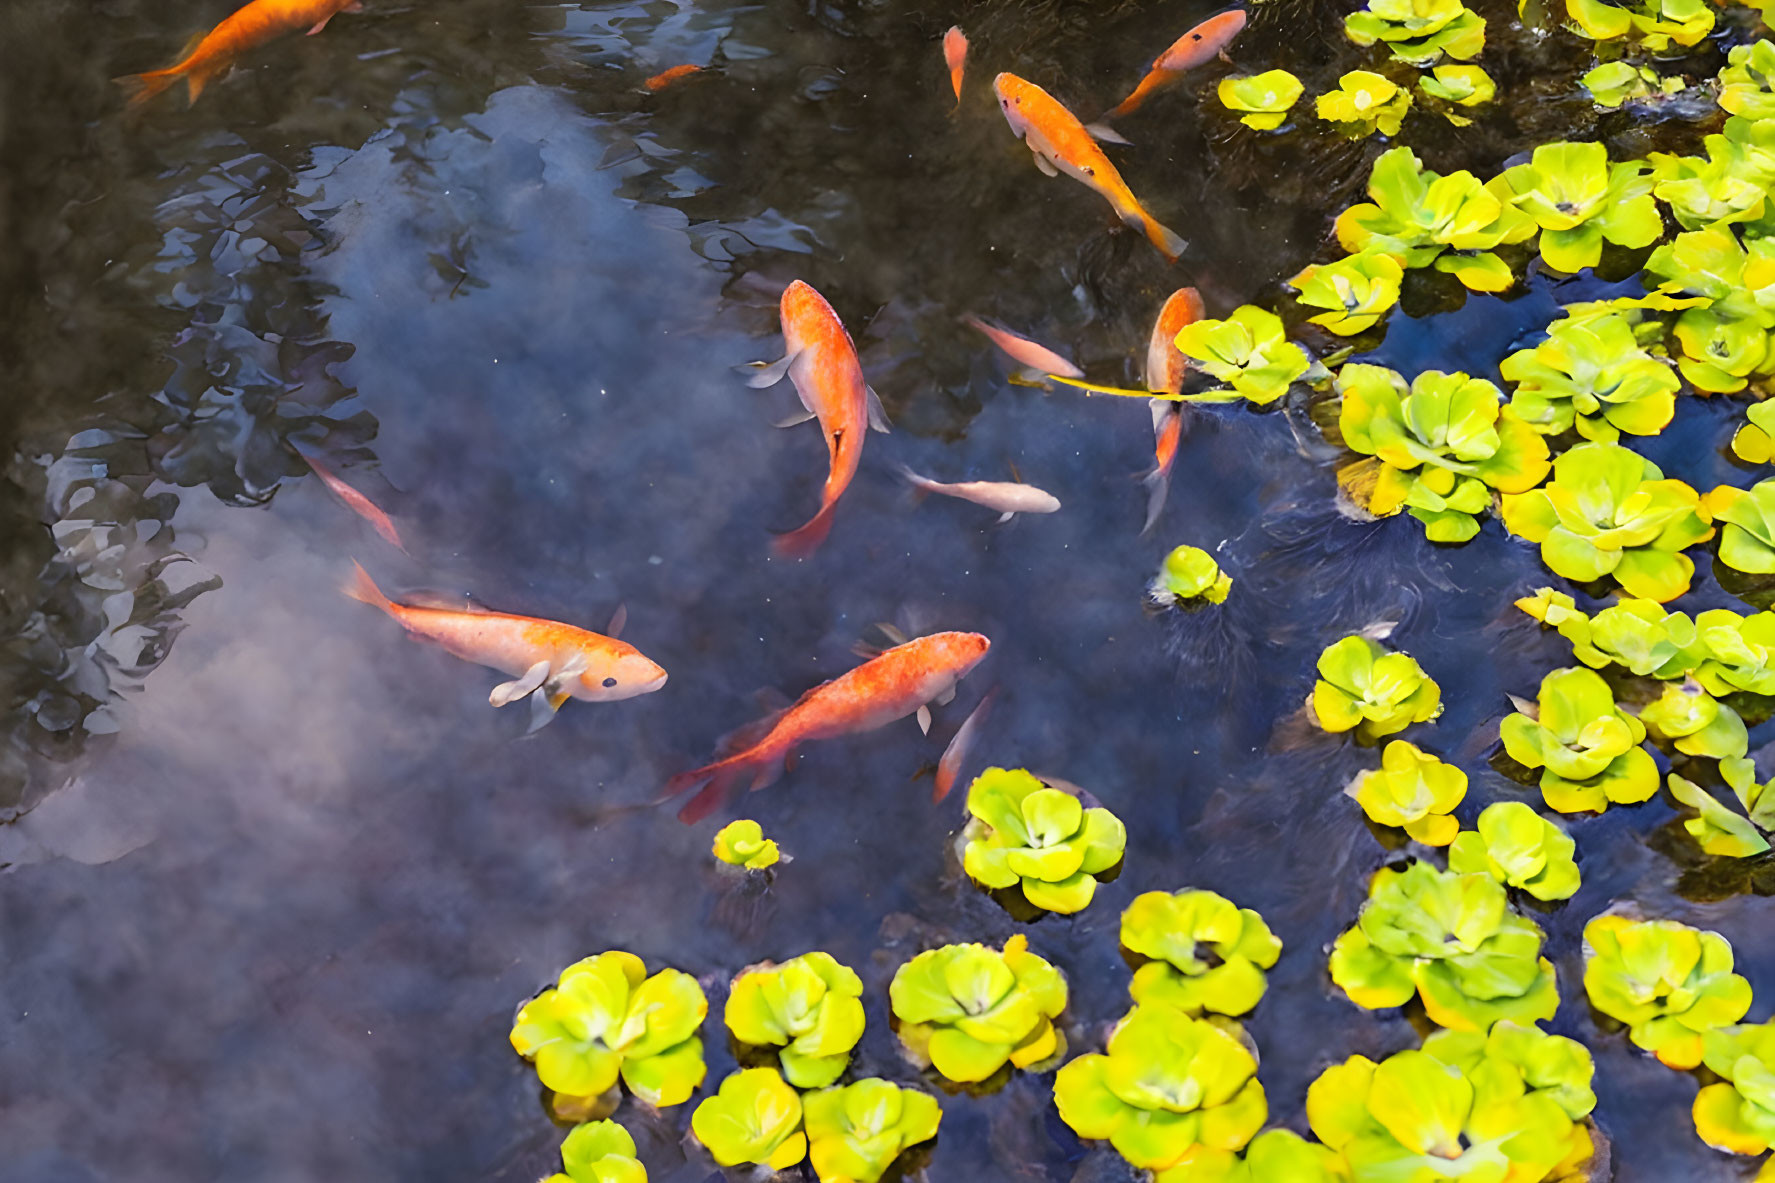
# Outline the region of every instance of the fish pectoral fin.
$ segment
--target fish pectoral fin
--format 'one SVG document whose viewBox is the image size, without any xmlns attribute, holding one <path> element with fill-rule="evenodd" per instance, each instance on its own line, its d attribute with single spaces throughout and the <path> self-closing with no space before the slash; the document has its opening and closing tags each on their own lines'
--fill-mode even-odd
<svg viewBox="0 0 1775 1183">
<path fill-rule="evenodd" d="M 955 685 L 952 684 L 936 696 L 933 700 L 938 706 L 946 706 L 951 703 L 955 699 L 957 691 Z"/>
<path fill-rule="evenodd" d="M 1128 145 L 1132 143 L 1105 123 L 1098 122 L 1084 125 L 1084 130 L 1095 139 L 1101 142 L 1122 145 Z"/>
<path fill-rule="evenodd" d="M 774 422 L 774 426 L 778 428 L 792 428 L 815 418 L 814 412 L 807 410 L 802 410 Z"/>
<path fill-rule="evenodd" d="M 866 386 L 866 404 L 869 423 L 871 428 L 883 433 L 890 432 L 891 426 L 880 398 L 872 386 Z"/>
<path fill-rule="evenodd" d="M 932 722 L 932 715 L 928 705 L 921 705 L 918 709 L 916 717 L 922 733 L 928 735 Z"/>
<path fill-rule="evenodd" d="M 531 718 L 525 734 L 533 734 L 545 726 L 556 717 L 560 705 L 566 700 L 567 694 L 551 695 L 546 687 L 541 687 L 530 696 L 531 706 Z"/>
<path fill-rule="evenodd" d="M 747 379 L 747 385 L 754 389 L 762 389 L 776 384 L 785 377 L 798 354 L 792 351 L 776 361 L 769 363 L 752 363 L 751 367 L 757 371 Z"/>
<path fill-rule="evenodd" d="M 890 622 L 878 622 L 874 627 L 895 646 L 906 644 L 910 638 L 905 632 Z"/>
<path fill-rule="evenodd" d="M 1055 177 L 1059 176 L 1059 171 L 1051 160 L 1038 148 L 1031 148 L 1035 163 L 1039 170 L 1049 177 Z"/>
<path fill-rule="evenodd" d="M 798 754 L 794 749 L 790 749 L 784 756 L 784 769 L 786 773 L 793 773 L 798 761 Z"/>
<path fill-rule="evenodd" d="M 534 663 L 521 677 L 495 686 L 489 696 L 490 704 L 496 708 L 503 707 L 527 695 L 541 687 L 548 678 L 550 670 L 550 662 L 546 659 Z"/>
<path fill-rule="evenodd" d="M 1015 515 L 1015 511 L 1006 511 L 997 519 L 998 523 L 1002 524 L 1010 521 Z"/>
<path fill-rule="evenodd" d="M 331 19 L 332 13 L 325 16 L 307 31 L 307 35 L 314 36 L 321 33 Z"/>
<path fill-rule="evenodd" d="M 360 0 L 351 0 L 340 10 L 349 13 L 360 13 L 364 11 L 364 7 Z"/>
</svg>

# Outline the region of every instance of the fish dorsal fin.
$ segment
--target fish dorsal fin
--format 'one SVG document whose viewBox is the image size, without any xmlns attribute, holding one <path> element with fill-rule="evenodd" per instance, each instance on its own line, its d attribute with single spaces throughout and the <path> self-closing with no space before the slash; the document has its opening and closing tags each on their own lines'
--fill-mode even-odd
<svg viewBox="0 0 1775 1183">
<path fill-rule="evenodd" d="M 1008 464 L 1014 482 L 1021 484 L 1025 483 L 1021 476 L 1017 465 L 1015 461 L 1011 459 Z"/>
<path fill-rule="evenodd" d="M 874 627 L 895 646 L 906 644 L 909 638 L 905 632 L 893 624 L 886 622 L 878 622 Z"/>
<path fill-rule="evenodd" d="M 416 589 L 402 593 L 398 601 L 406 606 L 439 610 L 484 614 L 496 614 L 495 610 L 478 603 L 462 593 L 452 593 L 429 589 Z"/>
<path fill-rule="evenodd" d="M 614 612 L 607 627 L 606 635 L 613 639 L 617 639 L 626 625 L 628 615 L 626 603 L 620 603 Z"/>
</svg>

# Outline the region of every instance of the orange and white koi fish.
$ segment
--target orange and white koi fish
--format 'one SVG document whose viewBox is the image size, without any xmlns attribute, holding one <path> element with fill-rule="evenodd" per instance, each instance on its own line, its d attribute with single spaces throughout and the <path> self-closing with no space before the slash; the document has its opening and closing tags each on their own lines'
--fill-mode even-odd
<svg viewBox="0 0 1775 1183">
<path fill-rule="evenodd" d="M 950 28 L 945 34 L 943 40 L 944 57 L 958 106 L 961 100 L 968 40 L 958 25 Z"/>
<path fill-rule="evenodd" d="M 406 549 L 391 519 L 363 493 L 346 483 L 315 458 L 298 448 L 298 453 L 327 488 L 346 505 L 371 525 L 378 535 L 404 553 Z"/>
<path fill-rule="evenodd" d="M 1002 109 L 1014 133 L 1030 147 L 1040 170 L 1051 176 L 1063 171 L 1104 196 L 1123 221 L 1142 230 L 1167 261 L 1174 262 L 1188 244 L 1180 237 L 1156 221 L 1137 201 L 1123 179 L 1098 146 L 1091 131 L 1045 90 L 1009 72 L 997 75 L 994 85 Z M 1099 137 L 1108 129 L 1098 129 Z"/>
<path fill-rule="evenodd" d="M 498 708 L 531 694 L 533 714 L 532 730 L 548 721 L 566 700 L 616 701 L 659 690 L 667 680 L 667 672 L 626 642 L 556 621 L 488 611 L 424 607 L 396 603 L 384 595 L 360 565 L 354 564 L 354 578 L 345 590 L 349 597 L 377 607 L 400 623 L 412 637 L 435 644 L 458 657 L 515 677 L 493 688 L 488 701 Z"/>
<path fill-rule="evenodd" d="M 1000 512 L 999 522 L 1008 521 L 1018 513 L 1052 513 L 1062 507 L 1060 501 L 1051 494 L 1034 486 L 1011 482 L 977 481 L 950 483 L 939 482 L 925 477 L 902 465 L 899 470 L 906 481 L 922 492 L 935 493 L 973 502 Z"/>
<path fill-rule="evenodd" d="M 953 788 L 963 768 L 980 729 L 988 715 L 997 691 L 996 685 L 986 693 L 954 735 L 940 758 L 935 777 L 933 802 L 942 802 Z"/>
<path fill-rule="evenodd" d="M 336 13 L 362 11 L 360 0 L 251 0 L 202 37 L 179 62 L 165 69 L 120 78 L 115 80 L 128 91 L 128 101 L 135 106 L 147 101 L 183 78 L 188 86 L 188 102 L 194 104 L 206 85 L 227 69 L 237 57 L 268 42 L 305 28 L 310 36 L 320 33 Z"/>
<path fill-rule="evenodd" d="M 821 505 L 815 516 L 798 529 L 778 537 L 773 546 L 779 554 L 804 557 L 819 546 L 830 531 L 836 503 L 856 474 L 867 426 L 885 432 L 890 428 L 878 397 L 865 382 L 852 340 L 828 302 L 813 287 L 797 279 L 781 295 L 780 314 L 786 354 L 750 378 L 748 384 L 756 389 L 773 385 L 787 375 L 791 380 L 807 413 L 784 421 L 779 426 L 790 426 L 817 417 L 828 445 L 830 472 L 823 488 Z"/>
<path fill-rule="evenodd" d="M 987 637 L 969 632 L 940 632 L 897 645 L 853 669 L 806 692 L 785 711 L 745 730 L 761 737 L 742 740 L 742 750 L 710 764 L 672 778 L 663 795 L 670 798 L 699 785 L 707 785 L 677 815 L 687 823 L 697 821 L 715 808 L 735 785 L 748 778 L 754 791 L 773 783 L 783 770 L 792 770 L 794 750 L 801 743 L 873 730 L 918 712 L 923 725 L 929 718 L 927 703 L 951 698 L 956 684 L 984 658 L 991 644 Z"/>
<path fill-rule="evenodd" d="M 969 314 L 961 317 L 963 323 L 984 335 L 1022 368 L 1013 373 L 1014 380 L 1047 388 L 1048 377 L 1083 378 L 1084 370 L 1054 351 L 1028 338 Z"/>
<path fill-rule="evenodd" d="M 705 67 L 695 64 L 681 64 L 670 68 L 647 78 L 642 85 L 647 91 L 656 93 L 687 77 L 703 72 Z"/>
<path fill-rule="evenodd" d="M 1176 290 L 1165 302 L 1155 323 L 1147 354 L 1145 380 L 1150 390 L 1176 396 L 1181 395 L 1189 361 L 1176 347 L 1176 337 L 1184 326 L 1202 319 L 1205 309 L 1199 293 L 1192 286 Z M 1173 398 L 1154 398 L 1149 402 L 1155 435 L 1155 469 L 1142 479 L 1149 491 L 1147 514 L 1142 534 L 1148 533 L 1156 522 L 1167 498 L 1170 475 L 1175 461 L 1184 425 L 1182 404 Z"/>
<path fill-rule="evenodd" d="M 1154 93 L 1175 84 L 1190 70 L 1201 66 L 1220 54 L 1247 23 L 1247 13 L 1242 9 L 1230 9 L 1209 18 L 1188 31 L 1159 56 L 1133 92 L 1103 118 L 1112 119 L 1134 112 Z"/>
</svg>

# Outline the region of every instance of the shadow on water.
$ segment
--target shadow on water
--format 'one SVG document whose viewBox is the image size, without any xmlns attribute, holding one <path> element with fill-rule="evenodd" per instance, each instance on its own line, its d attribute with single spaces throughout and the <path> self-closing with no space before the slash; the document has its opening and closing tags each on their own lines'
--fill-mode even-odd
<svg viewBox="0 0 1775 1183">
<path fill-rule="evenodd" d="M 0 15 L 1 380 L 0 855 L 0 994 L 12 1019 L 0 1050 L 0 1179 L 539 1178 L 559 1144 L 505 1035 L 512 1008 L 574 957 L 616 946 L 720 984 L 743 964 L 823 947 L 862 973 L 870 1018 L 857 1069 L 911 1081 L 889 1030 L 885 988 L 896 966 L 933 939 L 1002 940 L 1020 926 L 964 881 L 949 842 L 962 810 L 916 779 L 988 684 L 1002 689 L 978 756 L 1080 782 L 1129 821 L 1127 869 L 1082 916 L 1036 922 L 1031 940 L 1071 976 L 1074 1046 L 1091 1047 L 1126 1005 L 1115 917 L 1143 889 L 1208 886 L 1264 913 L 1288 946 L 1252 1024 L 1275 1121 L 1300 1127 L 1305 1086 L 1329 1061 L 1410 1044 L 1404 1018 L 1358 1011 L 1328 986 L 1322 949 L 1354 916 L 1367 874 L 1388 859 L 1339 790 L 1373 755 L 1290 727 L 1325 642 L 1382 620 L 1444 685 L 1448 712 L 1417 741 L 1464 764 L 1475 783 L 1461 816 L 1523 791 L 1484 765 L 1498 715 L 1568 653 L 1499 606 L 1552 579 L 1492 523 L 1465 549 L 1431 548 L 1409 521 L 1352 525 L 1331 509 L 1334 461 L 1302 408 L 1202 412 L 1184 442 L 1167 514 L 1152 538 L 1138 538 L 1152 438 L 1143 406 L 1015 387 L 959 314 L 987 314 L 1067 351 L 1103 381 L 1133 382 L 1151 316 L 1174 286 L 1195 282 L 1214 313 L 1279 296 L 1279 282 L 1328 251 L 1329 214 L 1358 195 L 1379 143 L 1248 134 L 1200 98 L 1224 65 L 1127 120 L 1119 159 L 1133 189 L 1193 244 L 1171 269 L 1080 186 L 1039 176 L 987 93 L 993 71 L 1013 68 L 1095 115 L 1206 5 L 990 4 L 964 14 L 974 49 L 965 103 L 954 114 L 935 43 L 956 13 L 891 5 L 386 3 L 254 54 L 189 111 L 175 94 L 127 118 L 107 77 L 154 66 L 229 3 L 116 0 L 79 21 L 51 0 L 17 0 Z M 985 631 L 994 653 L 926 738 L 910 724 L 810 748 L 793 776 L 743 805 L 796 857 L 769 886 L 737 886 L 707 868 L 710 825 L 687 829 L 650 804 L 658 786 L 755 713 L 761 687 L 795 693 L 851 665 L 850 645 L 878 623 Z M 1581 922 L 1618 897 L 1728 933 L 1754 982 L 1775 972 L 1757 898 L 1666 850 L 1665 804 L 1579 822 L 1584 891 L 1542 918 L 1565 991 L 1555 1028 L 1592 1045 L 1619 1180 L 1732 1177 L 1688 1126 L 1691 1085 L 1596 1030 L 1578 989 Z M 672 672 L 662 693 L 611 705 L 574 705 L 537 737 L 484 702 L 491 680 L 337 594 L 353 556 L 390 587 L 472 593 L 489 606 L 597 625 L 626 603 L 629 639 Z M 811 512 L 826 463 L 813 429 L 772 431 L 793 395 L 749 392 L 729 367 L 776 353 L 776 292 L 797 276 L 823 290 L 850 326 L 897 430 L 871 440 L 831 541 L 813 561 L 772 560 L 767 539 Z M 1543 138 L 1597 134 L 1632 153 L 1694 141 L 1692 122 L 1595 115 L 1569 83 L 1588 61 L 1568 42 L 1523 34 L 1490 5 L 1505 102 L 1459 132 L 1418 113 L 1405 134 L 1434 168 L 1490 171 Z M 1060 1125 L 1037 1078 L 980 1100 L 948 1099 L 936 1174 L 1051 1179 L 1120 1177 Z M 1428 291 L 1367 348 L 1381 362 L 1415 370 L 1454 357 L 1479 373 L 1552 312 L 1551 282 L 1504 299 Z M 1300 71 L 1313 91 L 1364 58 L 1337 38 L 1334 6 L 1283 0 L 1258 9 L 1234 62 Z M 1214 628 L 1147 613 L 1141 593 L 1166 549 L 1185 541 L 1216 551 L 1238 584 Z M 907 497 L 894 462 L 946 479 L 1024 476 L 1061 497 L 1063 512 L 997 527 L 979 506 Z M 1650 455 L 1697 486 L 1722 479 L 1729 408 L 1688 400 Z M 655 1178 L 690 1182 L 710 1172 L 673 1113 L 632 1123 Z M 324 490 L 296 449 L 312 454 L 395 516 L 413 557 L 393 552 Z M 682 61 L 714 67 L 653 95 L 641 80 Z M 711 1082 L 732 1058 L 710 1039 Z M 1695 603 L 1730 602 L 1703 579 Z"/>
</svg>

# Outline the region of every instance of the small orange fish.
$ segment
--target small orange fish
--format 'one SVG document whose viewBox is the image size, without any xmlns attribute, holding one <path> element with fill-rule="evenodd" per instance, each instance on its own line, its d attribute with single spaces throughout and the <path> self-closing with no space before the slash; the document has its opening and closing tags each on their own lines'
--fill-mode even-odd
<svg viewBox="0 0 1775 1183">
<path fill-rule="evenodd" d="M 1197 289 L 1186 287 L 1176 291 L 1165 302 L 1156 321 L 1149 344 L 1145 378 L 1149 389 L 1174 395 L 1181 394 L 1189 361 L 1175 345 L 1177 334 L 1184 326 L 1199 320 L 1206 314 L 1204 306 Z M 1141 534 L 1149 533 L 1157 520 L 1167 497 L 1170 476 L 1181 438 L 1184 424 L 1182 404 L 1172 399 L 1154 398 L 1149 402 L 1155 435 L 1155 469 L 1142 479 L 1149 490 L 1147 517 Z"/>
<path fill-rule="evenodd" d="M 994 86 L 1003 111 L 1014 133 L 1031 148 L 1039 169 L 1051 176 L 1063 171 L 1103 195 L 1123 221 L 1142 230 L 1164 257 L 1173 263 L 1187 246 L 1184 240 L 1149 216 L 1095 141 L 1092 134 L 1075 116 L 1043 89 L 1009 72 L 997 75 Z"/>
<path fill-rule="evenodd" d="M 686 77 L 702 72 L 706 68 L 696 64 L 681 64 L 656 74 L 646 79 L 643 84 L 646 90 L 656 93 Z"/>
<path fill-rule="evenodd" d="M 398 549 L 405 552 L 405 548 L 391 519 L 364 494 L 343 481 L 320 462 L 305 452 L 298 450 L 299 454 L 320 479 L 325 486 L 347 506 L 368 522 L 379 535 Z"/>
<path fill-rule="evenodd" d="M 396 603 L 383 594 L 363 568 L 354 563 L 354 578 L 345 590 L 349 597 L 377 607 L 400 623 L 412 637 L 438 645 L 457 657 L 515 676 L 513 680 L 496 686 L 490 694 L 490 704 L 498 708 L 532 694 L 533 729 L 548 721 L 566 700 L 616 701 L 659 690 L 667 680 L 667 672 L 626 642 L 556 621 L 485 611 L 423 607 Z"/>
<path fill-rule="evenodd" d="M 950 28 L 943 37 L 943 49 L 945 62 L 949 72 L 958 107 L 961 99 L 966 56 L 968 49 L 968 40 L 958 25 Z"/>
<path fill-rule="evenodd" d="M 202 37 L 183 59 L 169 68 L 115 79 L 126 91 L 130 105 L 140 105 L 184 78 L 188 88 L 188 102 L 194 104 L 208 82 L 226 70 L 239 55 L 305 27 L 310 36 L 320 33 L 336 13 L 362 11 L 360 0 L 251 0 Z"/>
<path fill-rule="evenodd" d="M 993 325 L 972 314 L 961 317 L 963 323 L 984 335 L 1009 357 L 1022 366 L 1012 376 L 1022 382 L 1047 388 L 1046 379 L 1051 376 L 1071 378 L 1084 378 L 1084 372 L 1077 365 L 1037 342 L 999 326 Z"/>
<path fill-rule="evenodd" d="M 1209 18 L 1188 31 L 1159 56 L 1133 92 L 1103 118 L 1113 119 L 1134 112 L 1154 93 L 1175 84 L 1189 71 L 1214 59 L 1246 25 L 1248 17 L 1244 9 L 1230 9 Z"/>
<path fill-rule="evenodd" d="M 940 758 L 935 777 L 933 802 L 942 802 L 953 788 L 963 768 L 980 729 L 988 715 L 997 691 L 996 686 L 987 692 L 956 732 Z"/>
<path fill-rule="evenodd" d="M 774 548 L 780 555 L 805 556 L 817 548 L 829 533 L 836 504 L 856 473 L 867 426 L 886 433 L 889 424 L 876 394 L 866 383 L 851 339 L 828 302 L 813 287 L 797 279 L 781 294 L 780 315 L 785 341 L 785 355 L 750 378 L 748 384 L 756 389 L 773 385 L 787 375 L 791 380 L 807 413 L 784 421 L 780 426 L 792 426 L 813 417 L 818 419 L 829 449 L 829 475 L 823 487 L 821 508 L 806 524 L 775 539 Z"/>
<path fill-rule="evenodd" d="M 983 635 L 964 632 L 940 632 L 897 645 L 840 676 L 811 689 L 785 711 L 747 731 L 764 728 L 762 736 L 734 754 L 670 779 L 663 796 L 670 798 L 704 783 L 706 787 L 679 812 L 681 821 L 695 822 L 715 808 L 735 785 L 749 777 L 754 791 L 773 783 L 783 770 L 792 769 L 794 749 L 804 742 L 873 730 L 917 712 L 927 722 L 927 703 L 951 695 L 955 686 L 987 653 L 991 642 Z"/>
</svg>

